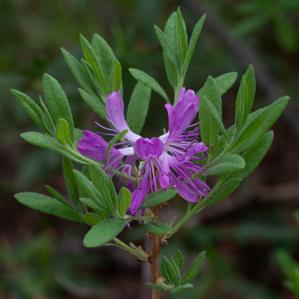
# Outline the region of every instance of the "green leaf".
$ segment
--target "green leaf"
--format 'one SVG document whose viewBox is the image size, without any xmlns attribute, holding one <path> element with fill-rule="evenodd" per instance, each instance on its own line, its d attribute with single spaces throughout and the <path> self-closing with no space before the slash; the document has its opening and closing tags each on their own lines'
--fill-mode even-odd
<svg viewBox="0 0 299 299">
<path fill-rule="evenodd" d="M 245 168 L 234 173 L 230 175 L 239 177 L 244 178 L 251 174 L 261 162 L 265 156 L 269 149 L 271 145 L 273 140 L 273 136 L 274 136 L 272 131 L 269 131 L 262 136 L 253 144 L 242 153 L 242 156 L 245 160 L 246 164 Z"/>
<path fill-rule="evenodd" d="M 94 210 L 98 210 L 101 209 L 97 203 L 95 203 L 95 201 L 93 199 L 85 197 L 81 197 L 80 196 L 79 201 L 82 203 L 86 206 Z"/>
<path fill-rule="evenodd" d="M 89 165 L 88 168 L 89 177 L 90 177 L 92 183 L 98 191 L 98 192 L 101 196 L 101 201 L 103 202 L 110 212 L 110 213 L 114 215 L 116 211 L 117 201 L 117 194 L 112 180 L 110 176 L 108 176 L 102 168 L 103 167 L 93 165 Z"/>
<path fill-rule="evenodd" d="M 224 177 L 220 179 L 209 194 L 207 199 L 209 205 L 212 205 L 222 200 L 227 198 L 231 193 L 237 189 L 243 179 L 236 177 L 230 179 L 225 176 Z"/>
<path fill-rule="evenodd" d="M 184 63 L 183 68 L 182 74 L 185 74 L 191 61 L 195 48 L 197 43 L 206 17 L 203 15 L 196 24 L 191 35 L 187 51 Z"/>
<path fill-rule="evenodd" d="M 87 62 L 90 66 L 94 72 L 101 88 L 103 89 L 105 95 L 106 93 L 107 95 L 107 88 L 103 71 L 101 64 L 100 65 L 99 57 L 97 56 L 95 51 L 86 38 L 82 35 L 80 35 L 80 41 L 83 54 Z"/>
<path fill-rule="evenodd" d="M 181 250 L 177 250 L 177 251 L 174 257 L 175 259 L 175 261 L 178 266 L 178 267 L 180 270 L 181 271 L 184 265 L 184 256 Z"/>
<path fill-rule="evenodd" d="M 132 130 L 138 134 L 141 132 L 145 122 L 148 111 L 150 101 L 151 93 L 151 89 L 143 83 L 140 81 L 138 81 L 132 93 L 130 101 L 128 107 L 127 115 L 127 119 L 129 126 Z"/>
<path fill-rule="evenodd" d="M 93 226 L 87 233 L 84 238 L 83 242 L 84 246 L 89 247 L 94 247 L 101 246 L 112 240 L 114 238 L 124 229 L 127 223 L 127 222 L 119 219 L 113 218 L 109 219 L 107 219 L 100 222 Z"/>
<path fill-rule="evenodd" d="M 147 231 L 150 233 L 158 235 L 166 235 L 171 229 L 172 228 L 168 225 L 160 222 L 155 221 L 151 221 L 147 226 Z"/>
<path fill-rule="evenodd" d="M 119 199 L 118 208 L 121 219 L 122 218 L 126 215 L 131 203 L 131 201 L 132 199 L 130 190 L 124 187 L 122 187 L 119 194 Z"/>
<path fill-rule="evenodd" d="M 242 151 L 250 146 L 268 130 L 275 122 L 279 117 L 286 107 L 288 103 L 289 97 L 285 96 L 268 106 L 260 109 L 250 114 L 243 128 L 239 134 L 238 138 L 236 140 L 233 145 L 233 152 L 238 153 Z"/>
<path fill-rule="evenodd" d="M 173 12 L 169 17 L 164 28 L 164 32 L 161 32 L 160 28 L 155 28 L 156 34 L 159 40 L 163 50 L 163 55 L 165 67 L 166 72 L 168 80 L 170 84 L 175 89 L 177 84 L 178 79 L 178 75 L 179 67 L 177 58 L 178 42 L 176 33 L 177 31 L 176 27 L 177 13 Z"/>
<path fill-rule="evenodd" d="M 182 277 L 181 284 L 190 283 L 193 279 L 197 277 L 203 265 L 205 258 L 206 254 L 205 252 L 201 252 L 196 258 L 193 262 L 191 266 L 183 278 Z"/>
<path fill-rule="evenodd" d="M 107 213 L 111 212 L 105 201 L 94 185 L 84 174 L 77 170 L 73 170 L 74 175 L 76 179 L 77 184 L 79 188 L 79 191 L 80 197 L 84 197 L 92 199 L 97 206 L 98 206 L 98 209 L 102 211 Z"/>
<path fill-rule="evenodd" d="M 185 283 L 187 284 L 183 284 L 176 287 L 170 290 L 171 294 L 174 294 L 189 288 L 193 288 L 193 285 L 190 283 Z"/>
<path fill-rule="evenodd" d="M 111 80 L 111 87 L 109 92 L 113 92 L 117 90 L 121 90 L 122 88 L 122 68 L 120 62 L 117 60 L 115 60 L 113 65 L 112 68 L 110 82 Z"/>
<path fill-rule="evenodd" d="M 85 163 L 84 158 L 84 156 L 82 160 L 79 155 L 74 156 L 74 155 L 66 150 L 61 144 L 57 142 L 57 140 L 48 135 L 36 132 L 28 132 L 20 134 L 22 135 L 20 136 L 27 142 L 34 145 L 52 150 L 58 153 L 79 163 Z"/>
<path fill-rule="evenodd" d="M 151 76 L 144 72 L 140 70 L 132 68 L 130 68 L 129 71 L 134 78 L 139 81 L 140 81 L 159 94 L 168 102 L 168 97 L 166 93 L 157 81 L 151 77 Z"/>
<path fill-rule="evenodd" d="M 199 118 L 201 135 L 202 139 L 207 146 L 211 146 L 215 144 L 217 140 L 218 136 L 219 130 L 214 118 L 209 111 L 210 107 L 206 104 L 204 102 L 199 111 Z M 199 94 L 202 98 L 206 97 L 214 106 L 213 110 L 216 115 L 218 114 L 218 119 L 222 120 L 222 104 L 220 92 L 216 82 L 212 77 L 209 77 L 203 87 L 200 91 Z"/>
<path fill-rule="evenodd" d="M 46 73 L 43 77 L 43 89 L 45 97 L 46 104 L 52 117 L 55 124 L 60 118 L 64 118 L 69 124 L 70 128 L 70 135 L 73 139 L 73 131 L 74 125 L 71 110 L 66 96 L 62 88 L 56 79 Z"/>
<path fill-rule="evenodd" d="M 254 66 L 250 65 L 247 70 L 245 74 L 243 75 L 237 95 L 236 104 L 236 111 L 235 118 L 236 126 L 239 130 L 243 126 L 252 108 L 255 96 L 256 86 L 255 76 L 253 67 Z"/>
<path fill-rule="evenodd" d="M 72 142 L 70 135 L 70 130 L 68 122 L 65 119 L 61 118 L 59 119 L 58 120 L 56 126 L 56 134 L 57 140 L 61 143 L 65 145 L 69 145 L 73 143 Z"/>
<path fill-rule="evenodd" d="M 37 103 L 27 95 L 17 90 L 11 90 L 11 93 L 15 96 L 18 101 L 23 107 L 28 115 L 34 122 L 38 127 L 43 128 L 44 126 L 42 121 L 43 113 L 42 109 L 39 107 Z"/>
<path fill-rule="evenodd" d="M 173 286 L 178 286 L 180 283 L 180 271 L 177 265 L 171 257 L 169 258 L 165 256 L 164 256 L 161 263 L 161 273 L 168 283 L 175 285 Z"/>
<path fill-rule="evenodd" d="M 84 222 L 89 225 L 93 226 L 100 222 L 102 220 L 101 216 L 100 216 L 97 214 L 91 212 L 87 212 L 87 213 L 83 215 L 83 218 L 82 216 Z"/>
<path fill-rule="evenodd" d="M 165 55 L 169 60 L 171 62 L 175 65 L 177 65 L 177 59 L 176 61 L 175 51 L 177 49 L 172 47 L 176 47 L 175 43 L 174 45 L 171 37 L 170 39 L 168 33 L 164 34 L 164 33 L 159 27 L 155 25 L 154 27 L 156 35 L 163 50 L 163 52 Z M 168 36 L 168 40 L 167 38 Z"/>
<path fill-rule="evenodd" d="M 74 168 L 72 162 L 71 163 L 70 159 L 64 158 L 62 164 L 64 179 L 65 183 L 68 193 L 71 198 L 73 203 L 76 205 L 78 205 L 79 196 L 78 193 L 78 188 L 75 177 L 73 171 Z"/>
<path fill-rule="evenodd" d="M 114 65 L 115 65 L 115 62 L 118 62 L 119 66 L 121 66 L 120 65 L 116 58 L 111 48 L 105 40 L 105 39 L 98 34 L 94 34 L 92 40 L 92 46 L 97 58 L 98 58 L 100 64 L 105 78 L 109 78 Z M 110 90 L 112 91 L 119 90 L 117 89 L 113 89 L 115 90 Z"/>
<path fill-rule="evenodd" d="M 228 140 L 225 128 L 224 127 L 222 120 L 220 117 L 220 116 L 213 103 L 205 96 L 201 99 L 201 105 L 200 109 L 203 109 L 209 116 L 214 122 L 220 132 L 222 133 L 226 140 Z"/>
<path fill-rule="evenodd" d="M 211 164 L 207 166 L 206 171 L 205 171 L 207 175 L 219 175 L 236 171 L 237 170 L 242 169 L 244 168 L 246 164 L 244 159 L 240 156 L 235 154 L 229 154 L 227 155 L 219 158 L 210 163 Z"/>
<path fill-rule="evenodd" d="M 230 73 L 226 73 L 215 78 L 218 88 L 220 92 L 221 96 L 225 94 L 231 87 L 235 82 L 237 78 L 238 74 L 235 72 L 228 72 Z"/>
<path fill-rule="evenodd" d="M 88 93 L 84 90 L 83 89 L 79 89 L 79 92 L 84 101 L 92 108 L 92 110 L 96 112 L 100 117 L 100 118 L 105 119 L 106 115 L 105 107 L 102 101 L 100 100 L 95 96 Z"/>
<path fill-rule="evenodd" d="M 68 206 L 68 204 L 62 194 L 59 192 L 54 188 L 48 185 L 45 185 L 45 187 L 50 196 L 51 196 L 59 201 L 64 204 Z"/>
<path fill-rule="evenodd" d="M 143 202 L 142 207 L 143 208 L 150 208 L 159 205 L 168 201 L 173 198 L 176 194 L 176 192 L 174 189 L 170 189 L 166 191 L 160 191 L 152 193 L 146 196 Z"/>
<path fill-rule="evenodd" d="M 68 220 L 78 222 L 82 222 L 80 215 L 70 207 L 51 197 L 37 193 L 29 192 L 22 192 L 24 193 L 19 193 L 15 195 L 16 200 L 26 206 L 39 211 L 45 213 L 62 218 Z"/>
<path fill-rule="evenodd" d="M 71 54 L 66 50 L 62 48 L 61 49 L 61 50 L 66 62 L 68 65 L 72 73 L 75 78 L 83 88 L 89 92 L 94 93 L 95 91 L 92 81 L 89 79 L 88 75 L 85 70 L 81 63 Z"/>
<path fill-rule="evenodd" d="M 185 58 L 187 51 L 188 41 L 188 37 L 187 33 L 186 26 L 184 19 L 181 12 L 180 8 L 177 9 L 176 21 L 176 25 L 178 42 L 178 46 L 180 61 L 183 62 Z"/>
<path fill-rule="evenodd" d="M 105 156 L 108 158 L 110 154 L 110 152 L 112 148 L 116 143 L 120 141 L 125 137 L 128 132 L 128 130 L 126 129 L 120 132 L 112 138 L 107 147 L 105 152 Z"/>
</svg>

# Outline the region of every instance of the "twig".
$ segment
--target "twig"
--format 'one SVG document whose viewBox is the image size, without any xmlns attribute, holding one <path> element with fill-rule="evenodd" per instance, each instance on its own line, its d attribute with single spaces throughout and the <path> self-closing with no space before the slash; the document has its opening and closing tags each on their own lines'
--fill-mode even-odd
<svg viewBox="0 0 299 299">
<path fill-rule="evenodd" d="M 151 277 L 152 283 L 156 283 L 158 280 L 159 276 L 159 272 L 158 261 L 160 250 L 160 238 L 159 236 L 155 234 L 151 234 L 152 244 L 152 253 L 150 258 L 151 272 Z M 158 299 L 160 298 L 160 294 L 159 290 L 153 288 L 152 290 L 152 294 L 151 298 L 154 299 Z M 158 208 L 153 208 L 152 211 L 156 219 L 158 216 Z"/>
</svg>

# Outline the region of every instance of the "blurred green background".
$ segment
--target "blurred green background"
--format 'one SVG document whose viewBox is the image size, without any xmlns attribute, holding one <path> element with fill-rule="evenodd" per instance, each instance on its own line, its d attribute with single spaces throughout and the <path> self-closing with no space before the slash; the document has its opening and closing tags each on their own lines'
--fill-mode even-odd
<svg viewBox="0 0 299 299">
<path fill-rule="evenodd" d="M 145 270 L 141 264 L 117 249 L 105 248 L 89 250 L 81 245 L 86 228 L 33 211 L 18 204 L 13 197 L 14 193 L 25 190 L 42 191 L 45 184 L 49 184 L 63 192 L 64 188 L 60 166 L 60 159 L 56 154 L 25 144 L 19 136 L 21 132 L 36 129 L 9 92 L 11 88 L 19 89 L 36 97 L 41 90 L 41 76 L 46 71 L 59 80 L 69 96 L 76 124 L 80 128 L 95 129 L 95 115 L 82 101 L 77 90 L 78 86 L 64 62 L 59 49 L 62 46 L 79 57 L 79 32 L 89 37 L 96 32 L 104 36 L 115 51 L 123 66 L 124 71 L 125 95 L 130 95 L 134 82 L 126 70 L 130 67 L 140 68 L 150 73 L 169 91 L 163 67 L 161 52 L 153 30 L 153 24 L 163 26 L 170 12 L 180 6 L 190 31 L 195 22 L 203 13 L 207 13 L 207 20 L 189 72 L 186 85 L 197 90 L 201 86 L 208 75 L 216 76 L 229 71 L 238 71 L 240 75 L 251 62 L 256 68 L 258 85 L 256 107 L 261 106 L 284 94 L 292 96 L 292 102 L 275 128 L 275 140 L 270 152 L 259 168 L 241 187 L 239 191 L 222 203 L 207 210 L 195 219 L 170 242 L 168 251 L 180 247 L 191 258 L 200 251 L 206 249 L 208 257 L 205 268 L 195 289 L 179 294 L 174 298 L 207 299 L 280 299 L 296 298 L 288 289 L 293 284 L 284 275 L 279 265 L 286 265 L 283 270 L 289 275 L 299 290 L 299 277 L 293 261 L 287 260 L 289 256 L 299 259 L 299 235 L 294 213 L 299 207 L 299 113 L 298 109 L 299 59 L 299 0 L 218 0 L 210 1 L 188 0 L 184 1 L 162 0 L 93 0 L 0 0 L 0 137 L 0 182 L 1 186 L 0 215 L 0 299 L 97 298 L 145 298 L 144 284 Z M 145 135 L 158 134 L 166 123 L 165 112 L 160 98 L 153 96 L 149 117 L 146 124 Z M 228 126 L 233 120 L 234 95 L 237 89 L 237 84 L 224 98 L 225 121 Z M 141 237 L 136 230 L 130 237 L 137 240 Z M 169 212 L 176 216 L 177 212 L 170 207 Z"/>
</svg>

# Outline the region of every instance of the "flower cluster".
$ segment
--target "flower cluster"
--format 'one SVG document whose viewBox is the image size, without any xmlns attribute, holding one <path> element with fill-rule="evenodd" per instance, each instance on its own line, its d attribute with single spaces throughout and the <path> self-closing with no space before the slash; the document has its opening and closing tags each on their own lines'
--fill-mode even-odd
<svg viewBox="0 0 299 299">
<path fill-rule="evenodd" d="M 106 107 L 107 119 L 114 129 L 99 126 L 107 131 L 104 134 L 112 136 L 125 130 L 127 131 L 123 141 L 112 146 L 108 157 L 106 157 L 108 142 L 104 140 L 102 136 L 87 130 L 83 131 L 83 137 L 79 140 L 77 148 L 80 153 L 90 158 L 103 162 L 105 171 L 112 176 L 116 171 L 122 173 L 129 177 L 133 177 L 137 179 L 137 184 L 134 179 L 127 182 L 128 187 L 132 192 L 132 202 L 130 208 L 130 213 L 134 215 L 138 212 L 146 195 L 150 193 L 163 189 L 173 188 L 188 202 L 195 203 L 201 198 L 207 195 L 210 189 L 208 185 L 195 175 L 203 171 L 203 166 L 199 163 L 206 155 L 208 148 L 204 143 L 198 141 L 199 133 L 198 124 L 192 124 L 198 113 L 200 99 L 193 90 L 182 88 L 175 106 L 168 104 L 165 105 L 168 115 L 168 132 L 158 137 L 146 138 L 134 133 L 129 127 L 124 115 L 124 104 L 120 92 L 116 91 L 107 96 L 106 101 Z"/>
</svg>

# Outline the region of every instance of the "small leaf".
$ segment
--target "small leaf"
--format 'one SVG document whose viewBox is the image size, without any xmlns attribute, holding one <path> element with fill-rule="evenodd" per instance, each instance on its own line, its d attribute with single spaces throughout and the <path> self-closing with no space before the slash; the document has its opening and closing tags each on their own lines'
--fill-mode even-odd
<svg viewBox="0 0 299 299">
<path fill-rule="evenodd" d="M 141 132 L 145 122 L 148 111 L 151 94 L 151 89 L 143 83 L 140 81 L 138 81 L 132 93 L 130 101 L 128 107 L 127 115 L 127 119 L 129 126 L 132 130 L 138 134 Z"/>
<path fill-rule="evenodd" d="M 122 68 L 120 62 L 117 60 L 115 60 L 113 64 L 111 73 L 111 77 L 110 82 L 111 80 L 111 85 L 110 92 L 113 92 L 117 90 L 121 90 L 122 88 Z"/>
<path fill-rule="evenodd" d="M 236 177 L 230 179 L 225 176 L 224 177 L 220 179 L 209 194 L 207 199 L 209 205 L 213 205 L 218 202 L 222 200 L 227 198 L 231 193 L 237 189 L 243 179 Z"/>
<path fill-rule="evenodd" d="M 224 126 L 219 114 L 216 109 L 213 103 L 205 96 L 201 99 L 201 105 L 200 109 L 203 109 L 205 113 L 208 113 L 211 119 L 213 119 L 214 122 L 220 132 L 222 133 L 226 140 L 228 140 Z"/>
<path fill-rule="evenodd" d="M 92 81 L 90 81 L 89 77 L 81 63 L 71 54 L 66 50 L 62 48 L 61 49 L 61 50 L 66 62 L 68 65 L 72 73 L 75 78 L 83 88 L 89 92 L 95 92 Z"/>
<path fill-rule="evenodd" d="M 193 262 L 191 266 L 181 281 L 182 284 L 188 283 L 194 279 L 199 273 L 203 265 L 205 258 L 206 253 L 205 252 L 201 252 L 196 258 Z"/>
<path fill-rule="evenodd" d="M 94 213 L 88 212 L 82 216 L 83 220 L 86 224 L 93 226 L 94 225 L 95 225 L 101 221 L 102 219 L 99 215 Z"/>
<path fill-rule="evenodd" d="M 250 114 L 243 128 L 239 134 L 238 138 L 236 140 L 233 145 L 233 152 L 236 153 L 240 152 L 252 145 L 259 138 L 272 126 L 284 110 L 288 103 L 289 97 L 285 96 L 277 100 L 269 106 L 262 108 Z"/>
<path fill-rule="evenodd" d="M 183 63 L 186 55 L 188 43 L 188 37 L 186 27 L 186 25 L 180 9 L 180 8 L 177 9 L 176 24 L 177 34 L 178 42 L 178 46 L 180 61 Z"/>
<path fill-rule="evenodd" d="M 159 94 L 168 102 L 168 97 L 166 93 L 158 82 L 149 75 L 146 73 L 140 70 L 132 68 L 130 68 L 129 71 L 131 74 L 135 79 L 140 81 Z"/>
<path fill-rule="evenodd" d="M 235 171 L 244 168 L 246 164 L 244 159 L 240 156 L 235 154 L 229 154 L 225 156 L 217 159 L 207 166 L 206 170 L 206 174 L 209 175 L 219 175 Z"/>
<path fill-rule="evenodd" d="M 45 187 L 48 192 L 51 196 L 59 201 L 64 204 L 68 206 L 68 204 L 62 194 L 59 192 L 54 188 L 48 185 L 45 185 Z"/>
<path fill-rule="evenodd" d="M 244 169 L 240 170 L 235 173 L 236 176 L 244 178 L 251 174 L 261 162 L 265 156 L 269 149 L 272 143 L 273 139 L 273 132 L 269 131 L 256 141 L 256 143 L 247 148 L 242 155 L 246 162 L 246 165 Z"/>
<path fill-rule="evenodd" d="M 124 229 L 127 223 L 127 222 L 119 219 L 113 218 L 109 219 L 107 219 L 100 222 L 93 226 L 87 233 L 84 238 L 83 242 L 84 246 L 89 247 L 96 247 L 101 246 L 112 240 L 114 238 Z"/>
<path fill-rule="evenodd" d="M 71 198 L 73 203 L 76 205 L 78 205 L 79 196 L 78 193 L 78 188 L 75 177 L 73 171 L 74 168 L 72 163 L 69 159 L 65 158 L 64 158 L 62 163 L 63 171 L 64 178 L 65 184 L 67 188 L 68 193 Z"/>
<path fill-rule="evenodd" d="M 189 288 L 193 288 L 193 285 L 190 283 L 185 283 L 187 284 L 183 284 L 176 287 L 171 290 L 170 289 L 171 294 L 174 294 Z"/>
<path fill-rule="evenodd" d="M 168 225 L 160 222 L 155 221 L 151 221 L 147 226 L 147 231 L 150 233 L 158 235 L 166 235 L 171 229 L 172 228 Z"/>
<path fill-rule="evenodd" d="M 112 138 L 107 147 L 105 152 L 105 156 L 108 158 L 110 154 L 110 152 L 112 148 L 115 144 L 123 139 L 128 132 L 128 130 L 126 129 L 120 132 Z"/>
<path fill-rule="evenodd" d="M 15 96 L 18 101 L 23 107 L 28 115 L 34 122 L 38 127 L 43 128 L 43 121 L 42 123 L 43 112 L 41 108 L 39 107 L 37 103 L 27 95 L 17 90 L 11 90 L 11 93 Z"/>
<path fill-rule="evenodd" d="M 101 117 L 99 118 L 105 119 L 106 115 L 105 107 L 102 101 L 100 100 L 95 96 L 88 93 L 84 90 L 83 89 L 79 89 L 79 92 L 82 98 L 92 109 L 95 112 Z"/>
<path fill-rule="evenodd" d="M 152 193 L 145 197 L 144 202 L 143 200 L 142 208 L 148 208 L 156 206 L 166 202 L 173 198 L 176 194 L 176 192 L 174 189 L 170 189 L 166 191 L 160 191 Z"/>
<path fill-rule="evenodd" d="M 254 70 L 251 64 L 244 75 L 243 75 L 238 92 L 236 102 L 236 112 L 235 117 L 236 127 L 239 129 L 243 126 L 252 108 L 255 96 L 256 86 Z"/>
<path fill-rule="evenodd" d="M 181 250 L 177 250 L 176 254 L 175 255 L 175 259 L 176 263 L 178 266 L 178 267 L 180 270 L 181 271 L 184 265 L 184 256 Z"/>
<path fill-rule="evenodd" d="M 62 218 L 72 221 L 78 222 L 82 222 L 80 215 L 70 207 L 51 197 L 37 193 L 29 192 L 22 192 L 24 193 L 19 193 L 15 195 L 16 200 L 26 206 L 39 211 L 45 213 Z"/>
<path fill-rule="evenodd" d="M 219 130 L 214 118 L 217 116 L 212 117 L 209 109 L 211 108 L 205 102 L 201 106 L 199 112 L 199 119 L 201 135 L 202 139 L 207 146 L 211 146 L 215 144 L 217 140 L 219 131 Z M 212 77 L 209 77 L 203 87 L 200 91 L 199 94 L 202 99 L 205 97 L 213 104 L 214 108 L 213 107 L 214 114 L 218 115 L 218 119 L 222 120 L 222 104 L 220 92 L 216 82 Z"/>
<path fill-rule="evenodd" d="M 177 265 L 172 258 L 167 258 L 169 257 L 164 256 L 161 263 L 161 273 L 168 283 L 175 285 L 173 286 L 178 286 L 180 283 L 180 271 Z"/>
<path fill-rule="evenodd" d="M 34 145 L 52 150 L 58 153 L 79 163 L 85 163 L 84 161 L 80 159 L 80 157 L 74 155 L 66 150 L 61 144 L 57 142 L 57 140 L 52 137 L 45 134 L 40 133 L 36 132 L 28 132 L 20 134 L 22 135 L 20 136 L 27 142 Z"/>
<path fill-rule="evenodd" d="M 119 213 L 121 218 L 123 218 L 126 214 L 130 206 L 132 198 L 131 199 L 131 194 L 130 190 L 124 187 L 122 187 L 119 194 Z"/>
<path fill-rule="evenodd" d="M 52 117 L 55 124 L 60 118 L 64 118 L 69 124 L 70 128 L 70 135 L 73 139 L 73 131 L 74 125 L 71 110 L 66 96 L 62 88 L 56 79 L 46 73 L 43 77 L 43 89 L 45 97 L 46 104 Z"/>
<path fill-rule="evenodd" d="M 231 87 L 234 84 L 236 80 L 238 75 L 237 72 L 228 72 L 230 73 L 226 73 L 215 78 L 215 80 L 219 89 L 221 96 L 225 94 Z"/>
<path fill-rule="evenodd" d="M 65 145 L 71 144 L 70 131 L 69 125 L 67 121 L 65 119 L 61 118 L 59 119 L 58 120 L 56 126 L 57 129 L 56 134 L 57 140 L 61 143 Z"/>
<path fill-rule="evenodd" d="M 193 30 L 188 47 L 184 63 L 183 68 L 182 74 L 185 74 L 191 61 L 195 48 L 205 20 L 205 15 L 203 15 L 196 24 Z"/>
<path fill-rule="evenodd" d="M 81 46 L 83 53 L 83 54 L 87 62 L 90 66 L 94 72 L 96 76 L 100 86 L 103 90 L 105 95 L 106 93 L 107 95 L 107 88 L 104 75 L 103 70 L 98 57 L 95 51 L 90 44 L 86 38 L 82 35 L 81 34 L 80 39 Z"/>
</svg>

